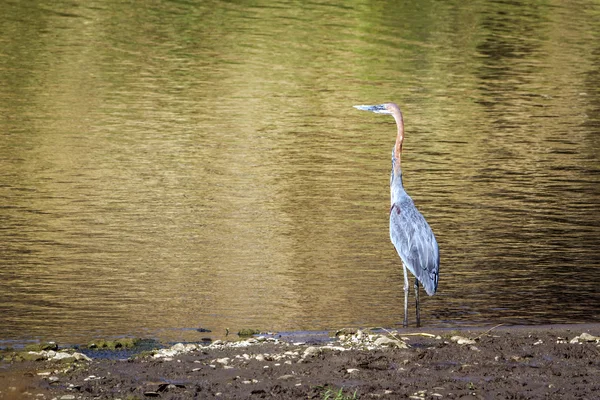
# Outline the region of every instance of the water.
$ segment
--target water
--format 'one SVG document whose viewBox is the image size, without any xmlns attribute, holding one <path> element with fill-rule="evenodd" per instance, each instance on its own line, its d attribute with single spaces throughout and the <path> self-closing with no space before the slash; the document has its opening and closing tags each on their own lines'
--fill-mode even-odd
<svg viewBox="0 0 600 400">
<path fill-rule="evenodd" d="M 404 185 L 436 233 L 442 254 L 439 293 L 422 301 L 422 322 L 428 326 L 599 322 L 600 227 L 600 7 L 596 1 L 562 2 L 354 2 L 341 5 L 331 1 L 291 4 L 284 2 L 138 2 L 122 3 L 57 1 L 52 3 L 4 2 L 0 26 L 0 345 L 38 340 L 83 343 L 93 338 L 132 335 L 170 341 L 197 340 L 208 335 L 195 328 L 211 328 L 214 338 L 244 328 L 271 330 L 318 330 L 354 326 L 397 327 L 403 316 L 402 270 L 388 236 L 390 153 L 395 134 L 393 118 L 356 111 L 351 105 L 395 101 L 403 108 L 407 130 L 403 160 Z"/>
</svg>

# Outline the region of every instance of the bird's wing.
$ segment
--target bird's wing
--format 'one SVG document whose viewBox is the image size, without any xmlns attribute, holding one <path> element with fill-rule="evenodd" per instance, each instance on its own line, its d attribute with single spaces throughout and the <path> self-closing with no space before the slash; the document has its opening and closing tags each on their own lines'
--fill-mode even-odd
<svg viewBox="0 0 600 400">
<path fill-rule="evenodd" d="M 436 292 L 438 284 L 439 266 L 439 250 L 437 242 L 433 233 L 429 225 L 421 214 L 416 208 L 411 199 L 406 199 L 408 200 L 395 203 L 390 211 L 390 234 L 391 240 L 404 264 L 414 274 L 425 289 L 428 295 L 432 295 Z"/>
</svg>

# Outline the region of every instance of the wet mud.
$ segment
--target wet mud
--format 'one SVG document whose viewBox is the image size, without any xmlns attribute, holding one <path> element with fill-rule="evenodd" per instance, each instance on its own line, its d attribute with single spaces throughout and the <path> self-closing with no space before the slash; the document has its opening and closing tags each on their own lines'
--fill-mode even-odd
<svg viewBox="0 0 600 400">
<path fill-rule="evenodd" d="M 67 364 L 50 361 L 4 362 L 0 364 L 0 399 L 150 399 L 262 399 L 353 399 L 600 399 L 600 325 L 582 325 L 531 327 L 498 327 L 491 329 L 463 329 L 459 330 L 417 329 L 393 332 L 353 331 L 341 332 L 333 341 L 311 344 L 309 336 L 301 343 L 275 336 L 271 338 L 261 337 L 234 343 L 218 342 L 211 344 L 180 344 L 158 351 L 143 354 L 135 358 L 78 360 Z"/>
</svg>

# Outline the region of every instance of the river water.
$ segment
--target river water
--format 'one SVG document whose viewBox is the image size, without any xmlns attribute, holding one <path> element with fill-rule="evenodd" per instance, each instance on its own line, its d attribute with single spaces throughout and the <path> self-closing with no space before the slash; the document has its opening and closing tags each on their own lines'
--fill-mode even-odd
<svg viewBox="0 0 600 400">
<path fill-rule="evenodd" d="M 371 326 L 398 327 L 403 317 L 402 267 L 388 236 L 390 151 L 396 136 L 392 117 L 357 111 L 351 106 L 396 101 L 403 109 L 406 127 L 403 161 L 404 185 L 436 233 L 441 253 L 440 285 L 435 297 L 422 296 L 422 323 L 426 326 L 600 322 L 600 4 L 596 1 L 328 1 L 140 1 L 120 2 L 59 0 L 51 2 L 3 2 L 0 31 L 0 346 L 45 339 L 77 344 L 93 338 L 132 335 L 171 341 L 200 339 L 199 327 L 212 330 L 215 337 L 244 328 L 268 330 L 313 330 Z"/>
</svg>

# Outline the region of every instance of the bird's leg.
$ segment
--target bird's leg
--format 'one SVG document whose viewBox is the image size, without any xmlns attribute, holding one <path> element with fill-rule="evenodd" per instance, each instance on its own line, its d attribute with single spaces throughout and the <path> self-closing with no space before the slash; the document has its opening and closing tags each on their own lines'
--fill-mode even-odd
<svg viewBox="0 0 600 400">
<path fill-rule="evenodd" d="M 408 325 L 408 305 L 409 285 L 408 272 L 406 267 L 403 262 L 404 282 L 404 297 L 405 295 L 404 304 L 404 316 L 403 327 L 407 327 Z"/>
<path fill-rule="evenodd" d="M 418 279 L 415 278 L 415 284 L 414 286 L 415 290 L 416 310 L 416 326 L 419 327 L 420 327 L 420 316 L 419 297 L 419 284 Z"/>
</svg>

